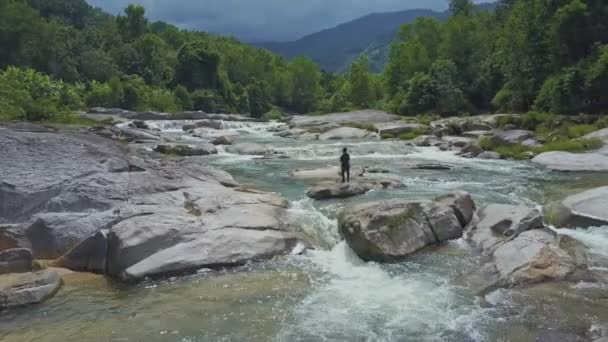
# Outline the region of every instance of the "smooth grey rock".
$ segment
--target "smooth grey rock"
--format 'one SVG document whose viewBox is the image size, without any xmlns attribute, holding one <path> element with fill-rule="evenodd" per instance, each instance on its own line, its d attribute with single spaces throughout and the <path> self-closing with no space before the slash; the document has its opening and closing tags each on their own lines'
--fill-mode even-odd
<svg viewBox="0 0 608 342">
<path fill-rule="evenodd" d="M 342 125 L 350 123 L 363 124 L 386 123 L 400 120 L 399 116 L 380 111 L 372 110 L 359 110 L 361 111 L 356 111 L 340 113 L 336 113 L 321 115 L 299 115 L 291 117 L 291 123 L 296 127 L 304 128 L 307 127 L 314 127 L 329 124 L 335 124 Z"/>
<path fill-rule="evenodd" d="M 107 271 L 108 239 L 107 237 L 109 230 L 102 229 L 87 238 L 69 251 L 55 262 L 56 266 L 76 271 L 98 273 L 103 274 Z"/>
<path fill-rule="evenodd" d="M 208 128 L 217 129 L 217 130 L 222 129 L 222 123 L 221 121 L 213 120 L 209 120 L 205 119 L 207 120 L 201 120 L 197 121 L 192 124 L 185 125 L 182 127 L 183 131 L 189 131 L 198 128 L 204 127 Z"/>
<path fill-rule="evenodd" d="M 473 131 L 468 131 L 463 133 L 462 136 L 465 137 L 476 139 L 480 139 L 484 137 L 487 137 L 492 135 L 492 132 L 488 130 L 477 130 Z"/>
<path fill-rule="evenodd" d="M 369 131 L 357 128 L 347 127 L 341 127 L 339 128 L 333 129 L 324 133 L 319 136 L 319 140 L 331 140 L 352 139 L 360 139 L 368 137 L 370 135 Z"/>
<path fill-rule="evenodd" d="M 338 219 L 340 232 L 348 244 L 361 259 L 368 260 L 390 262 L 402 259 L 426 246 L 461 237 L 465 226 L 470 223 L 459 221 L 469 216 L 464 202 L 468 201 L 472 202 L 469 195 L 465 193 L 443 196 L 434 201 L 416 202 L 401 200 L 380 201 L 356 205 L 345 209 L 340 214 Z"/>
<path fill-rule="evenodd" d="M 115 126 L 111 129 L 114 134 L 114 138 L 120 140 L 125 140 L 129 142 L 140 141 L 155 141 L 160 140 L 160 134 L 155 131 L 126 127 L 121 127 Z"/>
<path fill-rule="evenodd" d="M 603 144 L 608 144 L 608 128 L 606 128 L 601 130 L 590 133 L 584 136 L 583 138 L 588 139 L 598 139 L 603 141 L 605 143 Z"/>
<path fill-rule="evenodd" d="M 458 153 L 462 156 L 466 156 L 465 155 L 471 158 L 477 157 L 479 155 L 485 151 L 479 146 L 480 145 L 476 142 L 472 143 L 469 143 L 461 148 L 460 152 Z"/>
<path fill-rule="evenodd" d="M 388 178 L 382 179 L 383 178 L 374 179 L 357 177 L 357 180 L 346 183 L 342 183 L 330 181 L 316 184 L 307 191 L 307 196 L 314 199 L 319 200 L 338 198 L 346 198 L 364 194 L 372 190 L 391 189 L 406 187 L 401 181 Z"/>
<path fill-rule="evenodd" d="M 510 146 L 518 144 L 526 141 L 531 142 L 528 140 L 534 138 L 534 133 L 530 131 L 524 130 L 512 130 L 504 131 L 496 131 L 490 138 L 491 142 L 499 146 Z"/>
<path fill-rule="evenodd" d="M 525 147 L 530 148 L 542 147 L 544 145 L 537 140 L 533 138 L 528 138 L 530 139 L 526 139 L 521 142 L 521 145 Z"/>
<path fill-rule="evenodd" d="M 289 172 L 289 177 L 295 179 L 303 180 L 307 180 L 326 179 L 324 180 L 337 179 L 340 175 L 340 167 L 328 167 L 326 168 L 315 169 L 303 170 L 293 170 Z"/>
<path fill-rule="evenodd" d="M 500 204 L 491 204 L 481 208 L 478 214 L 479 222 L 467 234 L 467 240 L 482 253 L 488 255 L 492 253 L 498 245 L 506 241 L 506 238 L 516 236 L 527 230 L 538 229 L 543 228 L 543 214 L 537 209 L 524 206 L 519 206 Z"/>
<path fill-rule="evenodd" d="M 213 146 L 214 145 L 231 145 L 233 144 L 233 140 L 232 137 L 228 136 L 221 136 L 216 138 L 212 141 Z"/>
<path fill-rule="evenodd" d="M 563 210 L 560 213 L 559 226 L 580 227 L 586 228 L 593 226 L 601 226 L 608 225 L 608 187 L 601 187 L 593 189 L 568 197 L 562 201 Z"/>
<path fill-rule="evenodd" d="M 57 272 L 50 270 L 44 270 L 39 272 L 29 273 L 15 273 L 0 275 L 0 308 L 8 308 L 43 302 L 45 300 L 54 296 L 62 285 L 62 281 Z"/>
<path fill-rule="evenodd" d="M 233 145 L 226 147 L 226 151 L 229 153 L 243 155 L 265 155 L 269 149 L 265 146 L 260 144 L 254 143 L 238 143 Z"/>
<path fill-rule="evenodd" d="M 412 141 L 412 142 L 415 146 L 422 147 L 438 146 L 444 143 L 441 139 L 433 135 L 425 135 L 417 137 L 413 140 Z"/>
<path fill-rule="evenodd" d="M 443 136 L 441 139 L 445 142 L 446 142 L 457 148 L 462 148 L 470 144 L 472 144 L 476 143 L 476 139 L 469 138 L 465 137 L 453 136 Z"/>
<path fill-rule="evenodd" d="M 167 113 L 156 112 L 152 111 L 146 111 L 148 112 L 129 113 L 125 115 L 127 119 L 136 120 L 169 120 L 171 119 L 171 115 Z"/>
<path fill-rule="evenodd" d="M 17 273 L 28 272 L 32 271 L 33 267 L 33 257 L 31 252 L 29 249 L 21 248 L 14 248 L 0 251 L 0 274 L 11 273 Z"/>
<path fill-rule="evenodd" d="M 608 171 L 608 155 L 597 152 L 580 153 L 558 152 L 550 152 L 542 153 L 532 159 L 532 162 L 542 165 L 551 170 L 567 172 L 581 172 L 585 171 L 596 172 L 604 172 Z"/>
<path fill-rule="evenodd" d="M 501 155 L 499 153 L 490 151 L 486 151 L 478 155 L 477 158 L 481 159 L 492 160 L 496 160 L 501 159 Z"/>
<path fill-rule="evenodd" d="M 380 123 L 373 125 L 380 134 L 385 133 L 392 134 L 397 136 L 401 134 L 408 133 L 416 131 L 420 132 L 428 130 L 428 126 L 416 123 L 410 123 L 403 121 L 398 121 L 396 122 Z"/>
</svg>

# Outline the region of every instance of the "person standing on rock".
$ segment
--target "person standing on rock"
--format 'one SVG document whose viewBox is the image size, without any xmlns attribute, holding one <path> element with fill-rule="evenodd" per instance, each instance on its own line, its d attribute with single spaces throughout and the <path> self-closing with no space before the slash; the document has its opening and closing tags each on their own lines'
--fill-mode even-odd
<svg viewBox="0 0 608 342">
<path fill-rule="evenodd" d="M 347 148 L 343 148 L 343 153 L 340 158 L 341 165 L 341 169 L 342 183 L 349 182 L 350 182 L 350 156 L 347 151 Z"/>
</svg>

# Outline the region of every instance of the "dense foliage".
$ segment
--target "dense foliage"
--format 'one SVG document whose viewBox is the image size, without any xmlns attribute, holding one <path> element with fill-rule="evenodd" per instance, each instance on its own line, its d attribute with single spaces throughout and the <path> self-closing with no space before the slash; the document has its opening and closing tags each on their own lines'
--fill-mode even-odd
<svg viewBox="0 0 608 342">
<path fill-rule="evenodd" d="M 449 115 L 501 110 L 523 112 L 531 110 L 561 114 L 605 112 L 608 107 L 608 15 L 608 3 L 603 0 L 500 0 L 495 11 L 482 10 L 469 0 L 452 0 L 450 4 L 451 16 L 444 21 L 424 16 L 401 27 L 391 47 L 387 65 L 381 74 L 372 72 L 370 60 L 364 56 L 357 58 L 343 74 L 325 73 L 307 57 L 299 57 L 290 61 L 266 51 L 243 44 L 234 39 L 205 33 L 182 30 L 163 22 L 149 22 L 142 6 L 129 5 L 120 16 L 112 16 L 90 6 L 83 0 L 0 0 L 0 118 L 36 120 L 61 119 L 65 114 L 88 106 L 119 107 L 127 109 L 172 111 L 196 109 L 211 112 L 249 113 L 256 117 L 277 118 L 284 111 L 304 113 L 341 111 L 360 108 L 376 108 L 408 115 L 430 114 Z"/>
<path fill-rule="evenodd" d="M 182 30 L 163 22 L 148 22 L 143 6 L 129 5 L 122 15 L 114 17 L 90 6 L 83 0 L 0 0 L 0 118 L 37 120 L 56 119 L 68 112 L 88 106 L 118 107 L 134 110 L 152 110 L 171 111 L 197 109 L 213 112 L 240 112 L 260 116 L 274 109 L 270 115 L 276 117 L 278 109 L 308 112 L 317 110 L 324 92 L 321 87 L 321 72 L 316 64 L 303 57 L 290 62 L 270 52 L 243 44 L 231 38 L 221 37 L 205 33 Z"/>
</svg>

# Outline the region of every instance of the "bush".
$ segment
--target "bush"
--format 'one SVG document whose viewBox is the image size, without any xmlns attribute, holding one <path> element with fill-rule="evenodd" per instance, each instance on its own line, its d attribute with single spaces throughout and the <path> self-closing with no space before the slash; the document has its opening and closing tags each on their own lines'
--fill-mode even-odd
<svg viewBox="0 0 608 342">
<path fill-rule="evenodd" d="M 278 107 L 274 106 L 271 110 L 266 113 L 262 115 L 262 119 L 267 121 L 276 120 L 278 120 L 277 121 L 282 119 L 284 114 Z"/>
<path fill-rule="evenodd" d="M 564 126 L 566 131 L 564 135 L 571 139 L 574 139 L 582 137 L 597 130 L 597 127 L 593 125 L 585 124 L 581 124 L 583 125 L 568 125 Z"/>
</svg>

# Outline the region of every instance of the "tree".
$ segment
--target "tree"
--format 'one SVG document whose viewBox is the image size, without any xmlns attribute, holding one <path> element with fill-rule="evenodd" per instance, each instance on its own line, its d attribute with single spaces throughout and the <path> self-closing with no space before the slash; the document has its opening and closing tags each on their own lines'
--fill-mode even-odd
<svg viewBox="0 0 608 342">
<path fill-rule="evenodd" d="M 469 0 L 450 0 L 449 7 L 449 11 L 455 16 L 471 16 L 474 10 L 474 7 L 473 3 Z"/>
<path fill-rule="evenodd" d="M 177 65 L 175 73 L 175 78 L 178 83 L 183 85 L 190 90 L 203 89 L 218 89 L 220 80 L 219 77 L 220 55 L 216 52 L 203 40 L 196 40 L 191 42 L 184 44 L 179 51 L 177 59 Z"/>
<path fill-rule="evenodd" d="M 148 28 L 148 21 L 145 15 L 145 9 L 143 6 L 130 4 L 124 10 L 125 16 L 118 16 L 116 19 L 120 32 L 122 35 L 124 40 L 128 42 L 132 42 L 147 32 Z"/>
<path fill-rule="evenodd" d="M 309 59 L 304 57 L 298 57 L 291 62 L 289 66 L 289 70 L 293 84 L 291 99 L 293 109 L 301 113 L 307 113 L 316 110 L 319 104 L 319 98 L 321 94 L 321 89 L 320 85 L 321 75 L 317 65 Z"/>
<path fill-rule="evenodd" d="M 251 116 L 256 118 L 260 118 L 264 114 L 269 111 L 272 107 L 271 103 L 271 99 L 268 93 L 267 86 L 264 81 L 257 81 L 250 84 L 247 88 L 247 92 L 250 111 Z"/>
<path fill-rule="evenodd" d="M 369 108 L 377 101 L 371 73 L 369 67 L 369 59 L 365 56 L 360 56 L 356 61 L 351 64 L 348 75 L 348 81 L 350 84 L 350 91 L 348 95 L 348 101 L 360 108 Z"/>
</svg>

